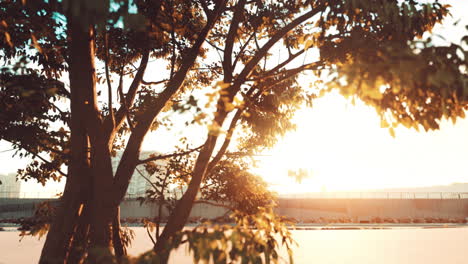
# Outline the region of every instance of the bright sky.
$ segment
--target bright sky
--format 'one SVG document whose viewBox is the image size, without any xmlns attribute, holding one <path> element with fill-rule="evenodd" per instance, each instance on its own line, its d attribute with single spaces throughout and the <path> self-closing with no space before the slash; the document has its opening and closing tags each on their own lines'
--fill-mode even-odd
<svg viewBox="0 0 468 264">
<path fill-rule="evenodd" d="M 386 129 L 380 128 L 380 120 L 374 110 L 360 103 L 353 106 L 338 94 L 331 94 L 315 101 L 313 108 L 300 111 L 295 118 L 298 125 L 297 130 L 289 134 L 270 152 L 271 156 L 263 158 L 259 168 L 253 170 L 264 177 L 271 184 L 273 189 L 280 193 L 299 193 L 321 191 L 353 191 L 358 190 L 441 185 L 447 185 L 456 182 L 468 182 L 468 119 L 458 120 L 455 125 L 443 120 L 440 131 L 418 132 L 401 127 L 396 130 L 396 138 L 392 138 Z M 443 24 L 436 26 L 433 33 L 442 35 L 447 41 L 459 43 L 461 37 L 467 34 L 468 19 L 465 14 L 468 10 L 468 1 L 454 1 L 446 0 L 441 3 L 452 5 L 451 11 L 452 16 L 445 19 Z M 288 169 L 306 169 L 309 173 L 310 177 L 298 183 L 292 178 L 288 177 Z M 445 42 L 440 38 L 433 39 L 440 44 Z M 458 25 L 452 25 L 459 20 Z"/>
<path fill-rule="evenodd" d="M 456 182 L 468 182 L 468 167 L 466 163 L 468 156 L 468 120 L 460 120 L 454 125 L 450 122 L 443 122 L 440 130 L 431 132 L 418 132 L 401 127 L 396 130 L 396 137 L 392 138 L 386 129 L 380 128 L 380 120 L 374 110 L 360 103 L 353 106 L 338 94 L 331 94 L 315 101 L 314 108 L 301 110 L 296 117 L 298 129 L 288 135 L 270 152 L 271 156 L 262 158 L 262 164 L 255 171 L 273 184 L 273 188 L 280 193 L 295 192 L 350 190 L 440 185 Z M 310 177 L 299 183 L 287 176 L 287 171 L 292 168 L 309 170 Z"/>
<path fill-rule="evenodd" d="M 380 128 L 380 121 L 375 111 L 359 102 L 354 106 L 337 94 L 331 94 L 314 101 L 314 108 L 301 110 L 294 118 L 298 125 L 297 130 L 286 135 L 277 146 L 265 154 L 270 155 L 261 158 L 260 167 L 252 170 L 264 177 L 271 184 L 273 189 L 281 193 L 344 190 L 350 191 L 364 189 L 442 185 L 458 182 L 468 182 L 468 167 L 465 163 L 468 159 L 468 120 L 460 120 L 454 125 L 450 122 L 443 122 L 440 130 L 426 133 L 400 128 L 396 130 L 396 139 L 390 136 L 387 129 Z M 453 18 L 446 19 L 444 25 L 436 28 L 435 33 L 441 34 L 448 40 L 458 42 L 460 37 L 467 32 L 463 27 L 468 24 L 466 17 L 456 27 L 451 25 L 468 10 L 468 1 L 443 1 L 453 5 Z M 0 140 L 0 160 L 2 164 L 0 174 L 12 172 L 26 165 L 27 161 L 11 158 L 12 151 L 4 151 L 12 148 L 5 142 Z M 147 136 L 143 149 L 153 149 L 155 145 L 161 153 L 175 142 L 174 132 L 163 132 L 157 136 Z M 288 177 L 288 169 L 307 169 L 312 176 L 299 183 Z M 28 183 L 23 190 L 38 190 L 39 185 Z M 52 193 L 60 190 L 60 185 L 53 184 L 48 188 Z"/>
</svg>

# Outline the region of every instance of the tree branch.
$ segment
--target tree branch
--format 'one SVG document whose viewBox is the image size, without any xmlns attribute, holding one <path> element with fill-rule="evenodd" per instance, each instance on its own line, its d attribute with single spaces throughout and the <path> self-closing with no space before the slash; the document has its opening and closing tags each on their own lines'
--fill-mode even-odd
<svg viewBox="0 0 468 264">
<path fill-rule="evenodd" d="M 107 82 L 108 90 L 108 101 L 109 111 L 109 115 L 111 122 L 112 128 L 116 127 L 115 126 L 115 118 L 112 103 L 112 89 L 111 82 L 109 74 L 108 59 L 108 33 L 107 30 L 104 34 L 105 41 L 104 46 L 105 52 L 104 56 L 106 81 Z"/>
<path fill-rule="evenodd" d="M 148 177 L 144 176 L 144 175 L 136 166 L 135 170 L 139 173 L 139 175 L 143 178 L 156 190 L 157 190 L 157 186 L 152 182 L 151 181 Z"/>
<path fill-rule="evenodd" d="M 125 190 L 129 183 L 134 169 L 138 162 L 138 157 L 143 139 L 147 132 L 150 128 L 156 117 L 171 98 L 179 89 L 183 83 L 188 72 L 194 64 L 200 52 L 201 47 L 205 41 L 205 40 L 221 13 L 222 8 L 225 4 L 224 0 L 216 6 L 214 15 L 209 17 L 207 23 L 200 32 L 198 37 L 193 45 L 188 51 L 182 64 L 167 85 L 165 90 L 160 93 L 156 100 L 151 102 L 152 107 L 148 107 L 146 111 L 142 113 L 129 139 L 116 172 L 114 180 L 114 185 L 116 198 L 115 201 L 121 201 L 125 194 Z"/>
<path fill-rule="evenodd" d="M 123 76 L 121 73 L 119 80 L 118 92 L 120 96 L 122 106 L 123 106 L 125 111 L 124 114 L 126 118 L 128 124 L 131 131 L 133 131 L 134 125 L 133 127 L 133 123 L 129 115 L 130 113 L 128 106 L 125 99 L 125 96 L 122 89 L 123 89 Z"/>
<path fill-rule="evenodd" d="M 50 161 L 49 161 L 30 149 L 26 148 L 26 147 L 19 143 L 13 142 L 4 138 L 2 139 L 11 143 L 11 144 L 16 146 L 27 152 L 34 157 L 39 159 L 43 162 L 50 165 L 52 165 L 54 164 Z M 54 169 L 62 175 L 62 176 L 67 177 L 68 175 L 63 172 L 58 168 L 56 168 Z"/>
<path fill-rule="evenodd" d="M 150 232 L 149 228 L 146 228 L 147 233 L 150 238 L 151 242 L 152 240 L 153 245 L 156 245 L 156 242 Z"/>
<path fill-rule="evenodd" d="M 165 80 L 157 81 L 148 81 L 142 80 L 141 83 L 145 85 L 156 85 L 169 81 L 168 79 L 163 79 Z"/>
<path fill-rule="evenodd" d="M 199 0 L 200 3 L 204 11 L 207 16 L 209 15 L 210 11 L 207 4 L 205 0 Z"/>
<path fill-rule="evenodd" d="M 238 54 L 234 60 L 232 67 L 233 71 L 235 69 L 236 65 L 245 49 L 248 45 L 252 39 L 255 35 L 255 33 L 253 33 L 250 36 L 243 45 L 242 45 L 240 50 Z M 254 29 L 254 32 L 255 32 L 256 29 Z"/>
<path fill-rule="evenodd" d="M 187 151 L 175 153 L 162 155 L 154 156 L 143 160 L 139 160 L 138 163 L 138 164 L 142 164 L 153 161 L 165 159 L 173 157 L 182 156 L 192 153 L 192 152 L 200 150 L 203 146 L 203 145 L 200 146 L 196 148 L 192 149 L 191 149 Z"/>
<path fill-rule="evenodd" d="M 244 11 L 244 7 L 247 0 L 239 0 L 234 11 L 234 13 L 228 33 L 226 37 L 224 52 L 224 57 L 222 62 L 224 75 L 224 82 L 229 84 L 232 80 L 233 71 L 232 64 L 232 53 L 234 44 L 242 14 Z"/>
<path fill-rule="evenodd" d="M 48 151 L 52 152 L 59 155 L 65 156 L 66 154 L 62 151 L 54 149 L 43 144 L 38 141 L 35 143 L 37 144 L 41 147 L 47 150 Z"/>
<path fill-rule="evenodd" d="M 224 52 L 224 49 L 221 48 L 212 43 L 208 40 L 205 40 L 208 44 L 214 48 L 219 51 Z"/>
<path fill-rule="evenodd" d="M 175 67 L 176 61 L 176 47 L 175 49 L 176 43 L 175 34 L 174 29 L 175 27 L 173 19 L 171 19 L 171 35 L 172 45 L 171 64 L 169 78 L 170 79 L 172 79 L 174 74 Z"/>
<path fill-rule="evenodd" d="M 208 165 L 207 170 L 208 172 L 212 170 L 214 167 L 221 159 L 225 153 L 231 141 L 231 138 L 236 127 L 237 123 L 240 118 L 243 111 L 244 110 L 238 109 L 231 121 L 231 123 L 222 146 L 216 155 L 210 162 Z"/>
<path fill-rule="evenodd" d="M 285 66 L 299 56 L 304 53 L 305 50 L 303 49 L 298 52 L 294 54 L 291 54 L 286 60 L 281 63 L 280 63 L 275 67 L 268 71 L 269 72 L 274 72 L 279 70 Z"/>
<path fill-rule="evenodd" d="M 275 71 L 270 70 L 261 75 L 260 75 L 256 78 L 249 79 L 249 81 L 256 81 L 256 82 L 264 80 L 269 78 L 273 78 L 279 75 L 282 75 L 287 77 L 288 78 L 302 71 L 309 70 L 315 70 L 319 67 L 325 65 L 320 61 L 316 62 L 315 62 L 303 65 L 293 69 L 290 69 L 278 72 L 273 72 Z M 286 78 L 284 77 L 281 79 L 283 80 Z"/>
<path fill-rule="evenodd" d="M 137 92 L 148 64 L 150 50 L 148 49 L 144 51 L 141 60 L 140 65 L 136 74 L 129 88 L 126 96 L 123 95 L 122 86 L 120 90 L 120 94 L 122 101 L 122 106 L 118 110 L 115 115 L 115 127 L 117 128 L 121 126 L 124 119 L 128 113 L 129 109 L 133 104 Z M 108 134 L 112 133 L 112 129 L 111 122 L 109 122 L 109 126 L 107 128 Z"/>
<path fill-rule="evenodd" d="M 231 87 L 230 95 L 233 96 L 244 82 L 248 76 L 261 59 L 264 58 L 270 48 L 286 35 L 289 31 L 293 29 L 315 15 L 319 13 L 322 9 L 318 7 L 309 11 L 298 17 L 292 21 L 273 35 L 258 51 L 252 59 L 250 59 L 244 68 L 241 72 L 236 79 L 235 83 Z"/>
</svg>

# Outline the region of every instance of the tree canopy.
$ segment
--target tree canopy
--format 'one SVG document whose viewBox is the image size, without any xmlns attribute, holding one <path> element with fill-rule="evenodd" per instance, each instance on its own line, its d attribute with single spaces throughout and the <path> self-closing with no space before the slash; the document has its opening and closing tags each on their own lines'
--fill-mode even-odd
<svg viewBox="0 0 468 264">
<path fill-rule="evenodd" d="M 382 125 L 393 127 L 399 124 L 416 128 L 421 124 L 426 129 L 436 129 L 442 117 L 463 117 L 466 106 L 466 44 L 438 47 L 420 38 L 447 15 L 449 6 L 411 1 L 364 0 L 302 1 L 193 0 L 77 1 L 6 1 L 0 2 L 0 52 L 5 65 L 0 72 L 0 138 L 9 141 L 18 150 L 17 154 L 32 157 L 34 161 L 19 172 L 20 177 L 44 182 L 66 177 L 66 185 L 57 214 L 48 233 L 40 263 L 79 263 L 85 258 L 95 264 L 103 252 L 113 252 L 119 259 L 126 253 L 120 232 L 119 207 L 136 167 L 142 163 L 149 172 L 156 172 L 154 161 L 165 158 L 169 165 L 156 181 L 156 194 L 165 188 L 166 178 L 185 184 L 186 190 L 174 206 L 164 231 L 156 234 L 154 253 L 159 261 L 166 263 L 172 242 L 180 235 L 199 192 L 207 199 L 218 200 L 225 198 L 246 215 L 258 213 L 258 206 L 272 206 L 263 200 L 271 196 L 265 189 L 264 183 L 248 172 L 249 156 L 275 144 L 278 138 L 296 126 L 290 121 L 296 110 L 305 105 L 312 105 L 314 99 L 332 89 L 339 89 L 343 95 L 359 99 L 375 107 L 382 117 Z M 175 152 L 140 160 L 140 150 L 146 134 L 170 126 L 198 126 L 204 129 L 203 145 L 195 145 L 197 134 L 182 140 Z M 259 261 L 258 255 L 265 254 L 265 260 L 275 257 L 277 243 L 270 242 L 254 249 L 251 262 Z M 124 151 L 116 171 L 112 169 L 111 158 L 118 149 Z M 297 81 L 301 75 L 310 80 L 311 88 Z M 247 239 L 242 243 L 259 245 L 260 241 Z M 226 258 L 221 256 L 220 263 L 226 263 Z M 281 223 L 270 218 L 274 225 Z M 262 227 L 283 230 L 267 225 Z"/>
</svg>

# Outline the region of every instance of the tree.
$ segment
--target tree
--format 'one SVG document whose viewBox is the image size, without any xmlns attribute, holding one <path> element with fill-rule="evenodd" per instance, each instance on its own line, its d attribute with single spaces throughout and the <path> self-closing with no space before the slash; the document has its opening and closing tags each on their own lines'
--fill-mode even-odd
<svg viewBox="0 0 468 264">
<path fill-rule="evenodd" d="M 245 154 L 250 154 L 273 145 L 279 136 L 294 128 L 290 120 L 296 109 L 306 103 L 310 105 L 320 89 L 304 89 L 296 79 L 302 73 L 351 75 L 350 69 L 361 69 L 362 61 L 369 63 L 369 55 L 384 50 L 392 56 L 399 56 L 408 50 L 407 43 L 430 29 L 447 14 L 447 7 L 437 3 L 423 4 L 412 1 L 401 3 L 383 0 L 365 1 L 232 1 L 224 0 L 162 1 L 154 0 L 89 2 L 85 1 L 10 1 L 1 2 L 1 50 L 8 67 L 3 68 L 0 80 L 2 109 L 8 109 L 1 117 L 0 138 L 10 141 L 19 151 L 19 155 L 31 155 L 35 161 L 20 173 L 22 178 L 35 178 L 41 182 L 66 176 L 66 185 L 55 220 L 48 233 L 40 263 L 77 263 L 86 257 L 90 263 L 97 263 L 100 252 L 114 252 L 120 258 L 125 252 L 120 233 L 118 207 L 124 196 L 136 166 L 158 159 L 139 160 L 139 152 L 145 135 L 159 126 L 178 122 L 176 116 L 192 114 L 190 123 L 206 125 L 205 143 L 194 151 L 185 150 L 168 156 L 197 153 L 186 169 L 187 188 L 182 198 L 178 200 L 162 233 L 158 235 L 154 250 L 162 262 L 168 261 L 168 247 L 184 227 L 202 184 L 216 181 L 221 189 L 230 181 L 230 175 L 240 175 L 252 183 L 241 163 L 231 161 L 226 155 L 229 149 Z M 147 81 L 150 57 L 158 62 L 161 80 Z M 112 171 L 111 156 L 117 148 L 124 149 L 117 171 Z M 311 47 L 320 49 L 319 59 L 306 56 Z M 57 98 L 66 98 L 71 105 L 62 110 Z M 371 99 L 379 99 L 380 90 L 368 89 Z M 216 80 L 216 88 L 207 93 L 192 91 L 209 89 Z M 382 57 L 382 67 L 392 62 L 391 57 Z M 59 78 L 68 74 L 68 86 Z M 342 91 L 353 86 L 349 79 Z M 236 138 L 237 147 L 230 146 L 232 138 Z M 271 51 L 277 47 L 280 52 L 275 56 Z M 241 204 L 249 200 L 234 201 Z M 61 168 L 67 166 L 66 174 Z"/>
<path fill-rule="evenodd" d="M 400 20 L 392 18 L 387 28 L 382 28 L 380 38 L 367 38 L 368 32 L 372 30 L 373 24 L 366 29 L 354 30 L 347 41 L 334 43 L 339 52 L 333 55 L 337 65 L 332 74 L 332 78 L 328 84 L 327 90 L 337 89 L 345 96 L 352 100 L 359 99 L 374 107 L 381 118 L 381 127 L 388 128 L 391 135 L 395 136 L 394 128 L 401 124 L 407 128 L 412 128 L 417 130 L 421 127 L 426 131 L 439 129 L 439 122 L 445 118 L 455 123 L 458 118 L 465 118 L 465 112 L 468 108 L 468 89 L 467 56 L 468 34 L 461 37 L 461 44 L 454 43 L 436 44 L 432 39 L 443 36 L 433 36 L 422 38 L 428 28 L 424 28 L 414 31 L 411 25 L 421 23 L 421 18 L 416 16 L 411 19 Z M 428 26 L 432 25 L 448 14 L 446 9 L 439 13 L 433 13 L 430 17 L 431 22 Z M 419 10 L 410 4 L 403 3 L 401 13 L 406 14 L 413 14 Z M 420 10 L 425 13 L 432 12 L 428 6 Z M 391 10 L 392 6 L 382 6 L 386 11 Z M 381 38 L 386 40 L 385 45 L 380 45 Z M 379 20 L 386 17 L 375 17 Z M 321 49 L 330 49 L 325 46 Z"/>
</svg>

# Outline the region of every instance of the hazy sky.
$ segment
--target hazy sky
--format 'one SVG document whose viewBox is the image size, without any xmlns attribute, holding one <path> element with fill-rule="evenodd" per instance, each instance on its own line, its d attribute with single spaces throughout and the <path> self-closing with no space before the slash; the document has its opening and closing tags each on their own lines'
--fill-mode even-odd
<svg viewBox="0 0 468 264">
<path fill-rule="evenodd" d="M 313 109 L 305 109 L 296 116 L 298 123 L 297 131 L 289 134 L 270 152 L 271 156 L 263 158 L 261 166 L 254 170 L 265 177 L 278 192 L 304 192 L 326 190 L 349 190 L 440 185 L 450 184 L 454 182 L 468 182 L 468 119 L 458 120 L 455 125 L 443 120 L 440 131 L 418 132 L 401 127 L 396 130 L 396 139 L 390 136 L 387 129 L 380 128 L 380 120 L 373 109 L 359 103 L 354 106 L 337 94 L 331 94 L 315 101 Z M 451 6 L 452 17 L 445 18 L 443 25 L 437 25 L 432 33 L 441 35 L 448 41 L 459 43 L 462 36 L 467 34 L 468 19 L 465 15 L 468 11 L 468 1 L 440 1 Z M 310 172 L 311 177 L 299 183 L 285 175 L 290 168 L 303 168 Z M 445 40 L 434 36 L 435 41 L 442 44 Z M 459 20 L 458 25 L 452 25 Z"/>
<path fill-rule="evenodd" d="M 380 128 L 380 121 L 374 110 L 359 103 L 355 106 L 348 103 L 341 96 L 331 94 L 315 101 L 313 109 L 300 110 L 295 119 L 299 125 L 297 131 L 289 133 L 275 148 L 267 152 L 268 156 L 261 158 L 261 167 L 253 170 L 273 184 L 273 188 L 281 192 L 301 192 L 325 190 L 349 190 L 447 184 L 454 182 L 468 182 L 468 124 L 468 120 L 460 120 L 454 125 L 450 122 L 443 122 L 440 130 L 426 133 L 400 128 L 396 130 L 396 139 L 390 136 L 387 129 Z M 451 25 L 460 18 L 468 11 L 468 1 L 443 1 L 453 5 L 453 18 L 447 18 L 443 26 L 438 26 L 434 32 L 442 35 L 448 40 L 458 42 L 460 37 L 467 32 L 464 26 L 468 24 L 466 17 L 456 26 Z M 0 174 L 12 172 L 26 164 L 26 160 L 12 159 L 9 144 L 0 140 Z M 287 177 L 287 169 L 302 168 L 311 171 L 311 178 L 304 180 L 300 185 Z M 156 138 L 148 137 L 144 149 L 151 149 L 153 145 L 160 145 L 173 134 L 167 133 Z M 29 185 L 28 190 L 32 190 L 37 186 Z"/>
<path fill-rule="evenodd" d="M 297 131 L 289 134 L 270 152 L 271 156 L 262 158 L 263 164 L 255 171 L 276 185 L 275 189 L 281 192 L 302 192 L 323 190 L 350 190 L 447 184 L 454 182 L 468 182 L 468 119 L 460 120 L 454 125 L 450 122 L 443 121 L 439 131 L 425 132 L 418 132 L 401 127 L 396 130 L 396 137 L 392 138 L 386 129 L 380 128 L 380 120 L 374 110 L 362 104 L 352 105 L 339 95 L 332 94 L 316 101 L 314 108 L 301 111 L 296 117 L 298 124 Z M 300 184 L 294 184 L 294 180 L 285 176 L 290 168 L 302 168 L 310 171 L 311 177 Z M 291 188 L 283 189 L 284 185 L 292 185 Z"/>
</svg>

